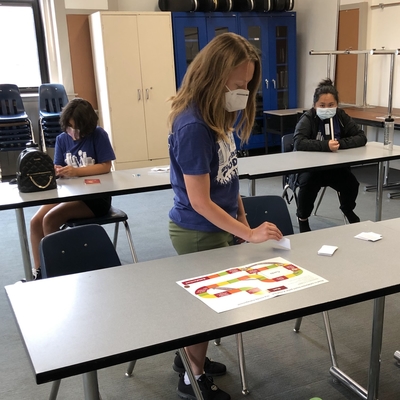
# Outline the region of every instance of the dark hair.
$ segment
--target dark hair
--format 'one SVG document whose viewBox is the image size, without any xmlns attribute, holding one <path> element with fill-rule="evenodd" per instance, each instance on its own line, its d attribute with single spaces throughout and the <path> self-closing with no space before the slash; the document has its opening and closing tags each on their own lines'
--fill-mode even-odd
<svg viewBox="0 0 400 400">
<path fill-rule="evenodd" d="M 86 100 L 79 98 L 75 98 L 70 101 L 67 104 L 63 109 L 60 118 L 60 124 L 63 131 L 66 131 L 66 129 L 70 124 L 69 120 L 73 119 L 75 125 L 74 128 L 79 130 L 80 139 L 94 132 L 97 126 L 98 117 L 91 104 Z"/>
<path fill-rule="evenodd" d="M 313 100 L 313 104 L 315 105 L 318 101 L 321 95 L 326 94 L 332 94 L 334 97 L 337 103 L 339 103 L 339 101 L 338 92 L 331 79 L 328 78 L 321 81 L 318 86 L 315 90 Z"/>
</svg>

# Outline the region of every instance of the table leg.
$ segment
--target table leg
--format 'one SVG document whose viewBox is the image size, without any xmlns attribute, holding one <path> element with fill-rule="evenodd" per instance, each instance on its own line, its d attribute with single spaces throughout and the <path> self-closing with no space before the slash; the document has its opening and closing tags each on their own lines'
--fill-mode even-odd
<svg viewBox="0 0 400 400">
<path fill-rule="evenodd" d="M 249 179 L 248 182 L 248 193 L 250 197 L 253 196 L 255 196 L 256 186 L 256 180 L 254 179 Z"/>
<path fill-rule="evenodd" d="M 378 398 L 379 380 L 381 360 L 381 354 L 383 331 L 384 314 L 385 302 L 385 297 L 381 297 L 374 300 L 374 310 L 372 332 L 372 339 L 370 359 L 370 363 L 368 383 L 368 395 L 367 400 L 375 400 Z"/>
<path fill-rule="evenodd" d="M 195 378 L 191 369 L 189 360 L 187 356 L 186 352 L 184 348 L 180 348 L 179 351 L 181 358 L 190 381 L 193 389 L 197 400 L 204 400 L 201 392 L 196 379 Z"/>
<path fill-rule="evenodd" d="M 384 163 L 379 161 L 378 166 L 377 186 L 376 195 L 376 210 L 375 221 L 380 221 L 382 217 L 382 204 L 383 186 L 384 174 L 385 170 Z"/>
<path fill-rule="evenodd" d="M 22 258 L 26 280 L 28 281 L 32 280 L 32 265 L 31 263 L 29 247 L 25 222 L 25 220 L 23 208 L 15 209 L 16 215 L 17 226 L 19 234 L 20 245 L 21 249 Z"/>
<path fill-rule="evenodd" d="M 98 387 L 97 371 L 93 371 L 86 373 L 82 374 L 84 390 L 84 399 L 87 400 L 101 400 Z"/>
<path fill-rule="evenodd" d="M 368 385 L 367 390 L 352 379 L 336 366 L 332 366 L 330 369 L 330 373 L 339 381 L 361 398 L 365 400 L 378 400 L 379 377 L 380 373 L 381 353 L 383 330 L 384 311 L 385 303 L 385 297 L 381 297 L 374 300 L 373 322 L 370 361 L 368 379 Z"/>
</svg>

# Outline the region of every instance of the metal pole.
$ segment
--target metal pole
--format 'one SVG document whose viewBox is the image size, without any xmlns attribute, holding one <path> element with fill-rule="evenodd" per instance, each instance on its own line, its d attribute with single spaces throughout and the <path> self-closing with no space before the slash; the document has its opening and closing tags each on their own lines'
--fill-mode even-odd
<svg viewBox="0 0 400 400">
<path fill-rule="evenodd" d="M 330 78 L 331 76 L 330 70 L 331 68 L 331 63 L 332 53 L 330 53 L 328 54 L 327 63 L 327 78 Z"/>
<path fill-rule="evenodd" d="M 367 86 L 368 68 L 368 57 L 369 53 L 365 53 L 364 72 L 364 78 L 363 97 L 363 107 L 366 107 L 367 105 Z"/>
</svg>

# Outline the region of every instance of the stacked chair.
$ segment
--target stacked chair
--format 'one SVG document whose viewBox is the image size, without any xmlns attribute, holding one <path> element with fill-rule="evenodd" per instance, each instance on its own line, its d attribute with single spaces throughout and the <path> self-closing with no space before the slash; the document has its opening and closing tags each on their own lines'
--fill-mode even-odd
<svg viewBox="0 0 400 400">
<path fill-rule="evenodd" d="M 0 151 L 4 152 L 11 151 L 21 151 L 25 149 L 27 142 L 34 142 L 32 124 L 25 111 L 20 92 L 17 85 L 11 84 L 0 84 Z"/>
<path fill-rule="evenodd" d="M 56 138 L 62 131 L 60 124 L 60 116 L 62 109 L 68 102 L 68 98 L 64 86 L 61 84 L 42 84 L 39 88 L 39 126 L 41 147 L 44 152 L 47 152 L 47 148 L 54 148 L 55 146 Z"/>
</svg>

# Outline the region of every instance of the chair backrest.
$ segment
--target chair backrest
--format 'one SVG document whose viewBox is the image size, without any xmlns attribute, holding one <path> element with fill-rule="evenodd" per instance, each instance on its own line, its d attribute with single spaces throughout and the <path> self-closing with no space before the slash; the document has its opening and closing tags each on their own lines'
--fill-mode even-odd
<svg viewBox="0 0 400 400">
<path fill-rule="evenodd" d="M 294 147 L 294 134 L 292 133 L 288 134 L 286 134 L 282 136 L 281 143 L 281 151 L 282 153 L 289 152 L 293 151 Z"/>
<path fill-rule="evenodd" d="M 68 98 L 66 93 L 65 88 L 62 84 L 49 84 L 42 84 L 39 88 L 39 111 L 55 114 L 60 114 L 63 108 L 68 102 Z"/>
<path fill-rule="evenodd" d="M 282 197 L 275 195 L 264 195 L 260 196 L 243 197 L 242 199 L 248 222 L 251 228 L 255 228 L 264 222 L 269 222 L 274 223 L 285 236 L 290 235 L 294 233 L 292 222 L 286 202 Z"/>
<path fill-rule="evenodd" d="M 23 103 L 18 86 L 14 84 L 0 84 L 0 116 L 10 116 L 25 113 L 25 111 Z"/>
<path fill-rule="evenodd" d="M 110 239 L 104 228 L 99 225 L 91 224 L 59 231 L 48 235 L 43 238 L 40 244 L 40 264 L 43 278 L 59 276 L 122 265 L 120 260 Z"/>
</svg>

